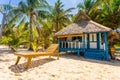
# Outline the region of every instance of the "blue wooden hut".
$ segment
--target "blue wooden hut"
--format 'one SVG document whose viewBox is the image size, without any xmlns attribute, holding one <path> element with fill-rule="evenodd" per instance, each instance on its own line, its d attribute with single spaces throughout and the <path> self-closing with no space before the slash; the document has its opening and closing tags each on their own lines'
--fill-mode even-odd
<svg viewBox="0 0 120 80">
<path fill-rule="evenodd" d="M 59 52 L 64 51 L 68 51 L 77 52 L 77 54 L 79 57 L 81 53 L 83 53 L 85 58 L 90 58 L 100 60 L 109 60 L 108 44 L 107 35 L 109 31 L 110 33 L 111 29 L 95 22 L 89 19 L 89 18 L 86 14 L 81 11 L 77 14 L 77 16 L 74 22 L 74 23 L 71 24 L 66 27 L 55 34 L 55 35 L 58 39 L 59 48 Z"/>
</svg>

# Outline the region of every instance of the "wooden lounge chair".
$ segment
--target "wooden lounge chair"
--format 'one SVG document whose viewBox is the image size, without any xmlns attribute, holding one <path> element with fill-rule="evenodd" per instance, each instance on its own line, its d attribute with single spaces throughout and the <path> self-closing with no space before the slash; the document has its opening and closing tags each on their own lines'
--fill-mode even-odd
<svg viewBox="0 0 120 80">
<path fill-rule="evenodd" d="M 36 52 L 22 53 L 15 53 L 16 57 L 17 55 L 17 60 L 15 64 L 16 65 L 17 65 L 21 58 L 22 57 L 27 58 L 27 61 L 26 68 L 29 68 L 32 58 L 34 58 L 40 56 L 49 56 L 49 57 L 53 56 L 57 56 L 57 59 L 59 59 L 59 54 L 57 48 L 58 50 L 58 44 L 51 44 L 50 47 L 49 46 L 45 52 Z"/>
</svg>

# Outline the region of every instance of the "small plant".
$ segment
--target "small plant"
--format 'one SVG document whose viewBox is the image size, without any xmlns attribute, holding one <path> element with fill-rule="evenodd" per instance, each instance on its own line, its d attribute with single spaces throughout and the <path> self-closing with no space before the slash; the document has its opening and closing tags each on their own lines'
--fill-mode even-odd
<svg viewBox="0 0 120 80">
<path fill-rule="evenodd" d="M 32 44 L 33 51 L 36 52 L 38 51 L 38 44 L 34 42 Z"/>
</svg>

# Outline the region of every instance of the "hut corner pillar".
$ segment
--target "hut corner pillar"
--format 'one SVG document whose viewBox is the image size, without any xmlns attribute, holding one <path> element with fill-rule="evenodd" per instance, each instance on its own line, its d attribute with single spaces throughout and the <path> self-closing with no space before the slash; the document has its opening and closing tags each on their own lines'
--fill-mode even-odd
<svg viewBox="0 0 120 80">
<path fill-rule="evenodd" d="M 104 41 L 105 53 L 104 59 L 107 60 L 109 60 L 108 47 L 107 34 L 107 32 L 104 32 Z"/>
</svg>

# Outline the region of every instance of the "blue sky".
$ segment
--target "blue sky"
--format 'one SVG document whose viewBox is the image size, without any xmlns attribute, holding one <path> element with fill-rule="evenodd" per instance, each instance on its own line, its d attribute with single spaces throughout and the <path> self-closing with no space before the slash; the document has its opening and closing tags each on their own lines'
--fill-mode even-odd
<svg viewBox="0 0 120 80">
<path fill-rule="evenodd" d="M 83 2 L 83 0 L 60 0 L 62 1 L 64 5 L 64 9 L 65 9 L 72 8 L 70 7 L 76 8 L 77 4 L 81 2 Z M 11 0 L 11 4 L 14 5 L 18 5 L 19 1 L 22 1 L 20 0 Z M 47 0 L 47 1 L 50 5 L 54 5 L 57 0 Z M 0 4 L 8 4 L 10 0 L 0 0 Z M 71 13 L 76 14 L 77 13 L 77 9 L 76 9 Z M 1 22 L 2 16 L 0 12 L 0 24 Z"/>
</svg>

